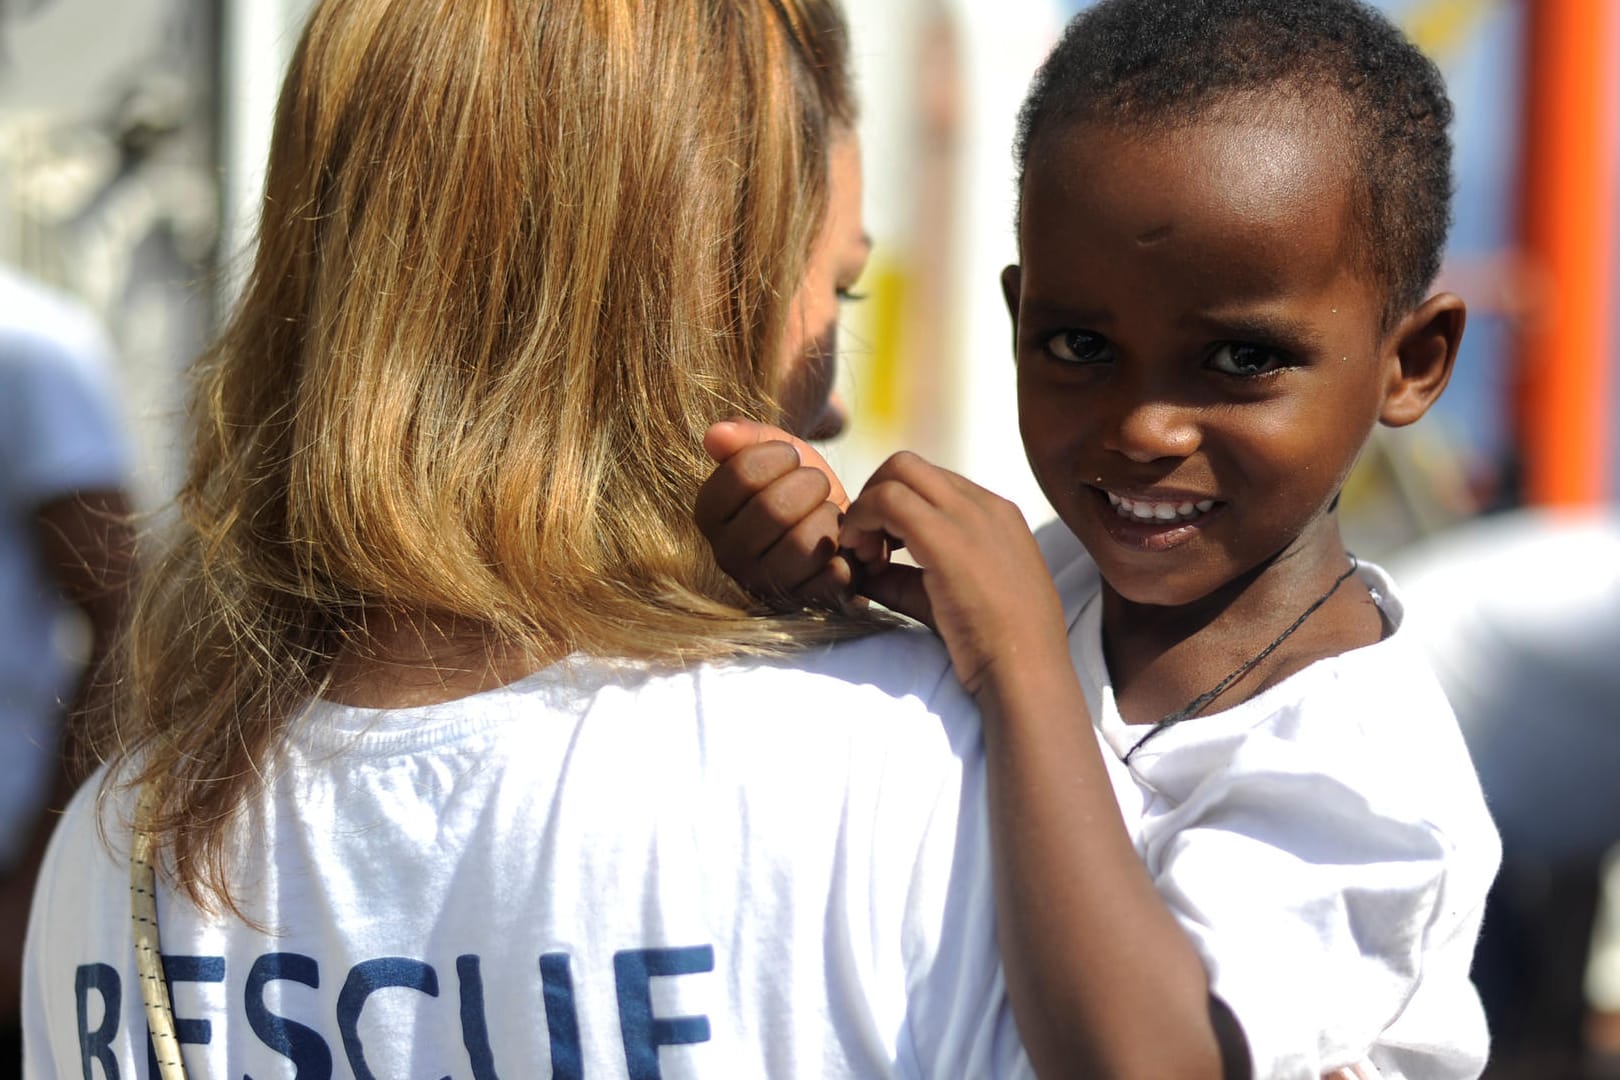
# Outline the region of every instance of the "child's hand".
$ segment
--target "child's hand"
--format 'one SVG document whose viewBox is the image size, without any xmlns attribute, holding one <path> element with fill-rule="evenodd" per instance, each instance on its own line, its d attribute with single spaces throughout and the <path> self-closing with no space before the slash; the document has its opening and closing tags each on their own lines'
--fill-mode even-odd
<svg viewBox="0 0 1620 1080">
<path fill-rule="evenodd" d="M 699 491 L 694 519 L 712 547 L 718 565 L 747 590 L 766 600 L 790 599 L 796 602 L 837 603 L 853 595 L 851 566 L 838 554 L 837 537 L 841 512 L 850 504 L 845 490 L 827 463 L 810 445 L 777 428 L 747 421 L 726 421 L 713 425 L 704 436 L 704 448 L 719 465 Z"/>
<path fill-rule="evenodd" d="M 904 451 L 886 460 L 845 514 L 839 542 L 865 564 L 887 546 L 905 546 L 918 566 L 894 564 L 865 576 L 860 591 L 874 600 L 932 626 L 944 640 L 961 684 L 975 695 L 998 670 L 1017 665 L 1055 664 L 1068 671 L 1069 662 L 1062 610 L 1049 571 L 1017 506 L 960 476 Z"/>
</svg>

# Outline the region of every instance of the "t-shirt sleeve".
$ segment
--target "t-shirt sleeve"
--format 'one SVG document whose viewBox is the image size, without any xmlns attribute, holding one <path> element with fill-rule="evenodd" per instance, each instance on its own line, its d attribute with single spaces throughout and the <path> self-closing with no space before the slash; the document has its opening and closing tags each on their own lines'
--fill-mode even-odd
<svg viewBox="0 0 1620 1080">
<path fill-rule="evenodd" d="M 1229 1007 L 1245 1032 L 1257 1080 L 1316 1077 L 1361 1060 L 1412 998 L 1421 975 L 1426 940 L 1439 909 L 1452 845 L 1439 829 L 1408 811 L 1403 801 L 1357 781 L 1355 768 L 1333 767 L 1324 754 L 1264 736 L 1246 740 L 1230 768 L 1212 773 L 1166 821 L 1174 825 L 1145 838 L 1147 863 L 1162 894 L 1207 965 L 1212 992 Z"/>
<path fill-rule="evenodd" d="M 112 388 L 110 349 L 103 337 L 87 328 L 79 335 L 61 340 L 31 336 L 8 342 L 3 397 L 0 401 L 0 453 L 8 472 L 8 484 L 18 502 L 42 505 L 76 491 L 117 488 L 126 483 L 127 455 L 122 427 Z"/>
</svg>

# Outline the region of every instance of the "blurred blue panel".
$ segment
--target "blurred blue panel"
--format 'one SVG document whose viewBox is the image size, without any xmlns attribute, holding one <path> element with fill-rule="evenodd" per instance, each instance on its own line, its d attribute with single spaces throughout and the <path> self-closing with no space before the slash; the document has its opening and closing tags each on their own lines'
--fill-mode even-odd
<svg viewBox="0 0 1620 1080">
<path fill-rule="evenodd" d="M 1438 56 L 1457 113 L 1453 130 L 1457 184 L 1455 216 L 1448 257 L 1463 277 L 1458 283 L 1471 305 L 1469 325 L 1453 381 L 1435 410 L 1475 456 L 1498 461 L 1510 441 L 1509 381 L 1514 343 L 1503 312 L 1495 310 L 1490 295 L 1467 295 L 1482 262 L 1509 249 L 1514 240 L 1518 175 L 1518 147 L 1523 89 L 1521 49 L 1524 16 L 1521 4 L 1481 2 L 1490 9 L 1455 45 Z M 1386 0 L 1378 5 L 1398 21 L 1426 0 Z"/>
</svg>

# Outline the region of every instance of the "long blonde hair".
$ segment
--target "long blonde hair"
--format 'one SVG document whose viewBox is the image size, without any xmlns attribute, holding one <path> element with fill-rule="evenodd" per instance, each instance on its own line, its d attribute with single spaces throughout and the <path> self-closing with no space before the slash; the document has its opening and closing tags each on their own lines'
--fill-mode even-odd
<svg viewBox="0 0 1620 1080">
<path fill-rule="evenodd" d="M 695 490 L 710 468 L 699 441 L 709 422 L 734 413 L 772 420 L 786 313 L 826 206 L 828 139 L 854 117 L 838 0 L 321 0 L 304 31 L 278 105 L 256 261 L 241 302 L 220 338 L 194 365 L 193 443 L 175 531 L 148 559 L 111 705 L 93 738 L 121 783 L 159 788 L 153 829 L 178 881 L 199 904 L 235 907 L 229 888 L 232 825 L 304 704 L 322 692 L 336 656 L 363 643 L 367 612 L 401 609 L 468 621 L 541 657 L 573 653 L 679 663 L 776 650 L 841 631 L 838 620 L 762 616 L 717 568 L 690 519 Z"/>
</svg>

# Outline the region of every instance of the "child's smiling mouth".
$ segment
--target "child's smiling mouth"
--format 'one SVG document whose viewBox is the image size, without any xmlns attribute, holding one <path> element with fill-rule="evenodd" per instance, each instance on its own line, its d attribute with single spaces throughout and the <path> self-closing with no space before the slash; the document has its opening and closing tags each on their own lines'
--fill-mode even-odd
<svg viewBox="0 0 1620 1080">
<path fill-rule="evenodd" d="M 1144 523 L 1163 523 L 1188 522 L 1203 516 L 1215 507 L 1215 502 L 1209 499 L 1189 500 L 1165 500 L 1135 499 L 1104 491 L 1110 503 L 1121 517 Z"/>
<path fill-rule="evenodd" d="M 1145 494 L 1124 495 L 1099 487 L 1093 487 L 1099 504 L 1112 508 L 1112 514 L 1105 510 L 1100 514 L 1098 523 L 1113 541 L 1125 548 L 1146 552 L 1167 551 L 1191 540 L 1202 532 L 1207 523 L 1225 507 L 1223 502 L 1186 493 L 1168 493 L 1154 497 Z"/>
</svg>

